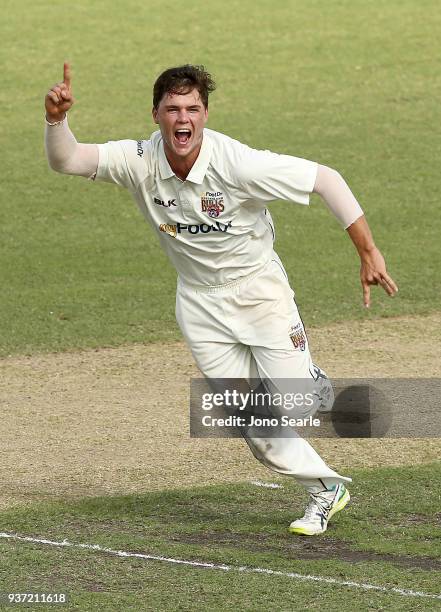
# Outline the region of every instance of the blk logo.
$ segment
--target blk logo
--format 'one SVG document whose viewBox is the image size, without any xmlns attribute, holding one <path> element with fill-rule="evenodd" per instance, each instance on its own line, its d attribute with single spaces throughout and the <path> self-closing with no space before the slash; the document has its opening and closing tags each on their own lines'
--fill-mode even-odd
<svg viewBox="0 0 441 612">
<path fill-rule="evenodd" d="M 169 207 L 168 208 L 173 206 L 175 207 L 178 205 L 175 203 L 175 199 L 171 199 L 166 202 L 168 203 L 166 203 L 162 200 L 156 197 L 154 197 L 154 200 L 155 204 L 165 207 Z"/>
</svg>

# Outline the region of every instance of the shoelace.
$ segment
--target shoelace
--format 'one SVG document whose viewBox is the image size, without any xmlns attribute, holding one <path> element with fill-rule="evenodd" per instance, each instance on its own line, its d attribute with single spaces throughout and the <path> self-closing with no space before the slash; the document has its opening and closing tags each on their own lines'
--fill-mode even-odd
<svg viewBox="0 0 441 612">
<path fill-rule="evenodd" d="M 326 518 L 328 514 L 333 502 L 334 498 L 330 501 L 323 495 L 319 493 L 315 494 L 311 494 L 311 500 L 306 508 L 304 518 L 309 521 L 311 518 L 316 516 L 318 513 L 322 513 Z"/>
</svg>

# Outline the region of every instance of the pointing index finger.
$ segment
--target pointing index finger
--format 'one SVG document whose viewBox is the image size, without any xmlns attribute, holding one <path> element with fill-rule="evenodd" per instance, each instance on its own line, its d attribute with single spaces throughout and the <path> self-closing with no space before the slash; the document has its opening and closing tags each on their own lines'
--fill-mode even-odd
<svg viewBox="0 0 441 612">
<path fill-rule="evenodd" d="M 370 306 L 370 288 L 368 283 L 362 283 L 363 291 L 363 296 L 364 306 L 367 308 L 371 307 Z"/>
<path fill-rule="evenodd" d="M 63 80 L 69 89 L 70 88 L 71 82 L 71 72 L 70 65 L 68 62 L 64 62 L 64 76 Z"/>
</svg>

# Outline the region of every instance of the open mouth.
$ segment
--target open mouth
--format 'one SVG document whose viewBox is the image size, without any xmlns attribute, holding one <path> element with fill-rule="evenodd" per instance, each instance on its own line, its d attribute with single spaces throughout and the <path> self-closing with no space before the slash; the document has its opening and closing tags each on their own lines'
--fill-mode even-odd
<svg viewBox="0 0 441 612">
<path fill-rule="evenodd" d="M 185 146 L 188 142 L 190 140 L 191 134 L 191 130 L 189 129 L 179 129 L 175 131 L 175 137 L 179 144 Z"/>
</svg>

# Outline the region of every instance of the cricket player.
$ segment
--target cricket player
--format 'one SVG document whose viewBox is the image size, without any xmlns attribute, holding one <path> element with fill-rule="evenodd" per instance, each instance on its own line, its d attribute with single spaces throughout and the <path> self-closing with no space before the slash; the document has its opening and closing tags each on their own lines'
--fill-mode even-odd
<svg viewBox="0 0 441 612">
<path fill-rule="evenodd" d="M 209 96 L 216 84 L 202 66 L 186 65 L 168 69 L 157 78 L 153 91 L 153 119 L 160 128 L 148 139 L 113 141 L 102 144 L 79 144 L 68 126 L 67 113 L 74 104 L 70 65 L 64 63 L 64 79 L 49 90 L 45 99 L 46 118 L 45 143 L 49 164 L 55 171 L 115 183 L 129 190 L 178 273 L 176 317 L 183 334 L 202 373 L 210 379 L 229 378 L 250 379 L 323 379 L 324 373 L 312 363 L 308 342 L 285 270 L 273 247 L 275 232 L 268 205 L 271 201 L 282 200 L 308 205 L 311 192 L 319 194 L 353 241 L 361 260 L 361 279 L 365 307 L 370 306 L 370 285 L 380 285 L 392 297 L 398 288 L 387 272 L 384 259 L 374 242 L 363 212 L 344 179 L 333 169 L 301 158 L 253 149 L 225 135 L 206 128 Z M 293 521 L 288 529 L 293 533 L 312 535 L 323 533 L 331 516 L 345 507 L 350 498 L 345 485 L 351 479 L 332 470 L 302 437 L 248 437 L 246 441 L 256 458 L 273 471 L 293 476 L 311 495 L 304 517 Z"/>
</svg>

